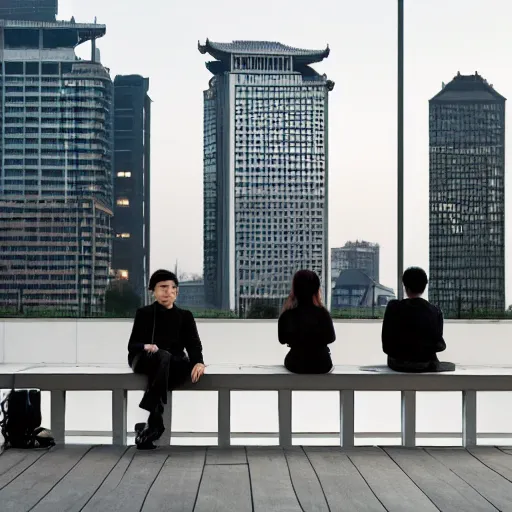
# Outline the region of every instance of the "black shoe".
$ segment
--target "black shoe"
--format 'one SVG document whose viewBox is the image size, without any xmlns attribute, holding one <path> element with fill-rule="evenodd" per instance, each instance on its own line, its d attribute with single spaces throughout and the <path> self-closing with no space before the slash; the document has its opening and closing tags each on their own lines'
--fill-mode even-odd
<svg viewBox="0 0 512 512">
<path fill-rule="evenodd" d="M 135 440 L 135 444 L 137 445 L 137 449 L 144 450 L 155 449 L 153 442 L 159 439 L 165 430 L 165 427 L 155 428 L 146 426 L 141 430 L 140 426 L 146 424 L 137 424 L 135 429 L 137 433 Z"/>
</svg>

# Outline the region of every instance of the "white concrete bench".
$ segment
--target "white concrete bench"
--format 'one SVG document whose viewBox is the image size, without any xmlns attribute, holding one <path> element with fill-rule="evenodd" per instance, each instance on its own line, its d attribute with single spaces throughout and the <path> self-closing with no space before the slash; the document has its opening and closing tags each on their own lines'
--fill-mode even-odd
<svg viewBox="0 0 512 512">
<path fill-rule="evenodd" d="M 300 375 L 290 374 L 281 366 L 234 366 L 210 365 L 201 381 L 195 385 L 191 384 L 179 389 L 188 390 L 217 391 L 219 395 L 218 406 L 218 442 L 220 446 L 229 446 L 231 441 L 230 422 L 231 418 L 230 391 L 278 391 L 279 444 L 284 447 L 292 445 L 292 391 L 340 391 L 340 444 L 345 447 L 354 446 L 354 391 L 401 391 L 401 421 L 402 445 L 408 447 L 416 446 L 416 391 L 461 391 L 463 395 L 462 410 L 463 446 L 475 446 L 477 441 L 476 420 L 476 391 L 512 391 L 512 367 L 460 367 L 454 372 L 438 374 L 406 374 L 396 373 L 384 367 L 337 366 L 332 373 L 325 375 Z M 0 389 L 21 388 L 35 388 L 51 392 L 51 428 L 58 443 L 64 443 L 65 425 L 66 391 L 112 391 L 113 444 L 123 445 L 127 444 L 127 392 L 133 390 L 145 390 L 146 379 L 139 375 L 134 375 L 127 366 L 88 366 L 10 365 L 0 364 Z M 161 441 L 165 444 L 170 442 L 172 406 L 171 391 L 165 413 L 166 435 Z"/>
</svg>

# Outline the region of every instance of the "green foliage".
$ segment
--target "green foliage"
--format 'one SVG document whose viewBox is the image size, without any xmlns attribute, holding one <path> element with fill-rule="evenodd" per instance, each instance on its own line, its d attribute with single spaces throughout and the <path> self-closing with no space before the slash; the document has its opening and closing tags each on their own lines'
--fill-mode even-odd
<svg viewBox="0 0 512 512">
<path fill-rule="evenodd" d="M 140 297 L 136 294 L 129 282 L 125 280 L 117 280 L 112 282 L 106 292 L 105 299 L 105 305 L 106 313 L 110 315 L 125 316 L 133 317 L 138 307 L 140 307 L 141 303 Z"/>
<path fill-rule="evenodd" d="M 246 318 L 251 319 L 277 319 L 279 316 L 279 309 L 275 305 L 268 302 L 263 299 L 259 299 L 252 302 L 246 314 Z"/>
</svg>

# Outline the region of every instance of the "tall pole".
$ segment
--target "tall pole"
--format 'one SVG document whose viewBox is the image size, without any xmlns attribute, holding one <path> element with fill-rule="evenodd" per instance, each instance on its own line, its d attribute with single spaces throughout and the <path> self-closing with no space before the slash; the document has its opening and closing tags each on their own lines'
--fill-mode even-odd
<svg viewBox="0 0 512 512">
<path fill-rule="evenodd" d="M 403 223 L 404 205 L 403 201 L 404 189 L 404 5 L 403 0 L 398 0 L 398 84 L 397 88 L 398 92 L 397 103 L 397 200 L 398 207 L 397 214 L 397 293 L 398 299 L 403 299 L 403 288 L 402 283 L 404 247 L 404 230 Z"/>
</svg>

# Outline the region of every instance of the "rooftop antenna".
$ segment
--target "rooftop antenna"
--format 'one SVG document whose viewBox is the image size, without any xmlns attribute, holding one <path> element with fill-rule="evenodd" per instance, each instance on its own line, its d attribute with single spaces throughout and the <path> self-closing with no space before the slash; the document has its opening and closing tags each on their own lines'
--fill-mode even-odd
<svg viewBox="0 0 512 512">
<path fill-rule="evenodd" d="M 91 43 L 91 62 L 95 63 L 96 61 L 96 32 L 94 29 Z M 95 15 L 94 20 L 94 25 L 98 24 L 97 23 L 97 18 Z"/>
</svg>

